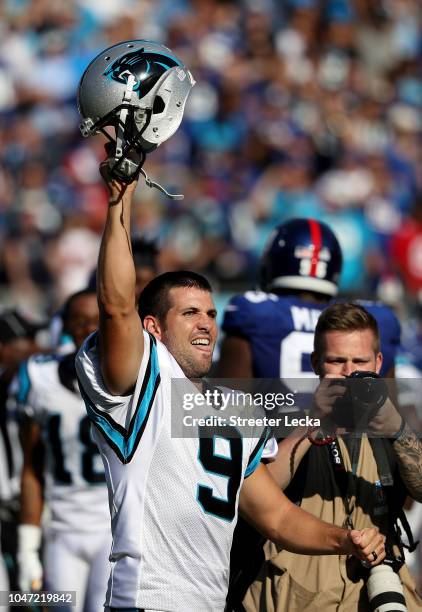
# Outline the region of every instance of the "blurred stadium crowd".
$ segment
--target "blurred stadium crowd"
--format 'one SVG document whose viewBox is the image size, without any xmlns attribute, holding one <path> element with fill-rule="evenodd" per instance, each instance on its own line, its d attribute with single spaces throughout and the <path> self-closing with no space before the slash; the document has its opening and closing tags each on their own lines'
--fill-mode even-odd
<svg viewBox="0 0 422 612">
<path fill-rule="evenodd" d="M 422 141 L 421 4 L 416 0 L 157 0 L 105 0 L 100 3 L 93 0 L 4 0 L 0 7 L 0 165 L 0 302 L 18 306 L 40 318 L 50 315 L 70 293 L 83 287 L 95 263 L 107 196 L 99 180 L 98 163 L 103 156 L 102 137 L 84 140 L 79 133 L 76 99 L 77 83 L 86 65 L 102 49 L 124 39 L 143 38 L 162 41 L 187 63 L 197 82 L 189 99 L 182 126 L 174 137 L 146 160 L 146 172 L 172 190 L 186 194 L 183 202 L 175 202 L 148 188 L 139 189 L 133 230 L 159 242 L 163 268 L 191 268 L 207 272 L 224 293 L 254 283 L 259 255 L 271 228 L 291 216 L 313 216 L 327 221 L 337 234 L 346 257 L 341 289 L 351 295 L 377 295 L 395 301 L 406 294 L 414 304 L 422 288 Z"/>
</svg>

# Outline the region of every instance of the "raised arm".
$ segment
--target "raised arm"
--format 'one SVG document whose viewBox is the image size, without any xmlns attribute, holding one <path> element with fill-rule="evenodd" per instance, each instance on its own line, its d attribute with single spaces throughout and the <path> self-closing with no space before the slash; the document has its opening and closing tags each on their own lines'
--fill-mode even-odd
<svg viewBox="0 0 422 612">
<path fill-rule="evenodd" d="M 242 515 L 262 533 L 274 542 L 281 544 L 285 549 L 295 553 L 312 555 L 319 554 L 353 555 L 366 563 L 373 565 L 380 562 L 385 557 L 384 542 L 385 538 L 380 534 L 376 528 L 365 529 L 361 531 L 351 530 L 346 530 L 319 520 L 289 501 L 266 470 L 265 466 L 261 464 L 244 482 L 241 491 L 239 508 Z M 377 559 L 374 563 L 372 551 L 376 552 Z"/>
<path fill-rule="evenodd" d="M 123 395 L 129 392 L 135 384 L 143 352 L 143 337 L 141 321 L 138 314 L 135 295 L 136 275 L 131 249 L 130 230 L 130 222 L 132 198 L 136 185 L 136 181 L 128 185 L 110 177 L 108 160 L 100 165 L 100 172 L 109 189 L 110 197 L 106 222 L 102 238 L 98 262 L 97 277 L 97 292 L 100 316 L 99 331 L 99 352 L 102 376 L 106 386 L 112 394 Z"/>
</svg>

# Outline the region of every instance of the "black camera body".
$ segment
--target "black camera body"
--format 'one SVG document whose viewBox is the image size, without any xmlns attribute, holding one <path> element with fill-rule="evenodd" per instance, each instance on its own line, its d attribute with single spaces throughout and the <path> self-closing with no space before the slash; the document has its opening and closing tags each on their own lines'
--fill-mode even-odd
<svg viewBox="0 0 422 612">
<path fill-rule="evenodd" d="M 346 388 L 344 395 L 336 400 L 334 404 L 331 416 L 332 420 L 339 426 L 348 429 L 357 429 L 361 430 L 365 428 L 388 398 L 388 389 L 385 381 L 374 372 L 368 371 L 355 371 L 344 379 L 336 380 L 334 384 L 343 384 Z"/>
</svg>

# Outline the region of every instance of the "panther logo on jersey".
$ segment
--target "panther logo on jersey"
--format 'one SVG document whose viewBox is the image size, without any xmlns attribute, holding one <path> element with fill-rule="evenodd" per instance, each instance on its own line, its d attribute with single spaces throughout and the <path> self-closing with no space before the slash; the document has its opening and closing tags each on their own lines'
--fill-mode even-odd
<svg viewBox="0 0 422 612">
<path fill-rule="evenodd" d="M 172 67 L 179 66 L 178 62 L 170 56 L 156 53 L 146 53 L 143 48 L 121 56 L 104 72 L 104 76 L 120 83 L 127 83 L 129 75 L 135 76 L 135 84 L 132 91 L 136 91 L 140 99 L 149 92 L 163 74 Z"/>
</svg>

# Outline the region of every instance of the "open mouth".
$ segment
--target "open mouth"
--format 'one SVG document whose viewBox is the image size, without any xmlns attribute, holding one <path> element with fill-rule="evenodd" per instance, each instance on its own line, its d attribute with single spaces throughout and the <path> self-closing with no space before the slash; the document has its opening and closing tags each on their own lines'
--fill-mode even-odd
<svg viewBox="0 0 422 612">
<path fill-rule="evenodd" d="M 197 338 L 191 341 L 191 345 L 195 347 L 196 349 L 209 353 L 211 350 L 211 343 L 209 338 Z"/>
</svg>

